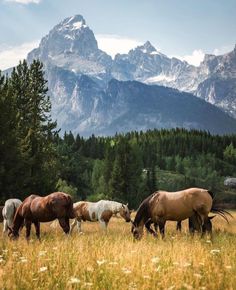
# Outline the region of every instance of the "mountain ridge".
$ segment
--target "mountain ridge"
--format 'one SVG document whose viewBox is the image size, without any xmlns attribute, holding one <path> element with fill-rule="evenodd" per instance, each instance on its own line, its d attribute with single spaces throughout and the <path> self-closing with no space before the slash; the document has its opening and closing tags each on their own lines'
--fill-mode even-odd
<svg viewBox="0 0 236 290">
<path fill-rule="evenodd" d="M 187 95 L 191 101 L 193 106 L 197 104 L 203 109 L 199 104 L 201 99 L 217 105 L 232 116 L 236 116 L 235 77 L 234 71 L 235 67 L 235 52 L 219 56 L 207 55 L 198 68 L 176 58 L 170 58 L 156 50 L 149 40 L 125 54 L 117 54 L 113 60 L 109 55 L 99 49 L 95 36 L 81 14 L 65 19 L 51 29 L 47 35 L 43 37 L 38 47 L 29 53 L 27 58 L 30 63 L 36 57 L 44 63 L 46 77 L 48 80 L 49 92 L 52 97 L 52 116 L 58 119 L 58 123 L 62 130 L 69 130 L 87 135 L 90 133 L 107 134 L 115 133 L 119 126 L 126 130 L 123 120 L 127 120 L 126 128 L 132 130 L 135 126 L 135 122 L 143 129 L 153 126 L 160 127 L 182 126 L 186 128 L 198 128 L 216 133 L 234 132 L 234 121 L 230 121 L 221 111 L 213 110 L 211 105 L 208 109 L 214 111 L 218 117 L 228 124 L 229 128 L 223 129 L 224 125 L 219 125 L 219 130 L 208 125 L 200 119 L 193 123 L 194 117 L 189 115 L 189 120 L 183 121 L 177 114 L 177 107 L 184 107 L 183 97 L 189 105 Z M 160 91 L 162 95 L 172 95 L 172 100 L 175 104 L 176 110 L 172 112 L 176 120 L 162 116 L 155 102 L 158 100 L 164 106 L 165 99 L 160 97 Z M 155 117 L 153 110 L 151 118 L 141 110 L 148 110 L 143 102 L 138 88 L 146 94 L 152 94 L 150 109 L 156 108 L 160 118 Z M 140 113 L 136 112 L 142 120 L 143 125 L 133 116 L 133 121 L 127 118 L 125 114 L 132 114 L 136 105 L 140 105 Z M 119 93 L 118 95 L 108 89 L 114 83 L 114 79 L 118 81 Z M 139 97 L 132 102 L 128 101 L 131 93 Z M 197 94 L 193 98 L 180 91 Z M 172 89 L 156 87 L 154 90 L 152 85 L 161 85 Z M 190 111 L 196 114 L 195 109 L 188 106 Z M 174 97 L 177 94 L 179 98 L 179 104 Z M 131 90 L 129 81 L 133 81 Z M 157 96 L 153 97 L 153 90 Z M 203 116 L 202 111 L 198 114 Z M 168 103 L 170 107 L 171 112 L 171 103 Z M 197 103 L 194 98 L 198 99 Z"/>
</svg>

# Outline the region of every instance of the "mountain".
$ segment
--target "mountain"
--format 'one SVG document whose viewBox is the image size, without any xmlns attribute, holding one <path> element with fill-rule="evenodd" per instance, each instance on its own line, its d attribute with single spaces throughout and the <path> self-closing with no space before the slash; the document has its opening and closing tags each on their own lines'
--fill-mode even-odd
<svg viewBox="0 0 236 290">
<path fill-rule="evenodd" d="M 145 44 L 134 49 L 130 50 L 128 54 L 119 54 L 115 56 L 114 63 L 112 69 L 112 76 L 119 80 L 135 80 L 143 82 L 149 84 L 157 84 L 166 86 L 176 88 L 183 91 L 193 91 L 197 88 L 199 80 L 197 80 L 198 69 L 194 66 L 190 65 L 185 61 L 182 61 L 176 58 L 170 58 L 163 54 L 157 51 L 153 45 L 148 41 Z"/>
<path fill-rule="evenodd" d="M 63 130 L 71 130 L 74 134 L 78 133 L 84 136 L 97 135 L 113 135 L 117 132 L 127 132 L 133 130 L 144 130 L 156 128 L 168 128 L 179 127 L 192 128 L 211 131 L 211 133 L 220 134 L 236 132 L 236 120 L 232 118 L 216 107 L 195 96 L 188 93 L 181 92 L 175 89 L 154 85 L 148 85 L 135 81 L 120 81 L 113 79 L 109 81 L 105 89 L 90 77 L 85 75 L 78 76 L 62 69 L 53 67 L 55 68 L 50 70 L 50 85 L 54 88 L 53 95 L 53 106 L 54 118 L 58 119 L 58 124 Z"/>
<path fill-rule="evenodd" d="M 205 55 L 204 61 L 201 63 L 200 68 L 202 71 L 206 71 L 207 75 L 207 78 L 199 84 L 195 92 L 196 95 L 217 106 L 221 108 L 227 112 L 235 118 L 236 118 L 236 45 L 232 52 L 222 55 L 218 56 L 212 55 Z"/>
<path fill-rule="evenodd" d="M 236 46 L 232 52 L 220 56 L 210 55 L 206 55 L 199 67 L 196 67 L 176 58 L 170 58 L 159 52 L 152 46 L 150 42 L 146 42 L 145 44 L 132 50 L 127 54 L 119 54 L 115 57 L 111 75 L 119 80 L 137 80 L 149 84 L 157 84 L 174 88 L 176 88 L 182 91 L 190 92 L 219 107 L 231 115 L 236 118 Z"/>
<path fill-rule="evenodd" d="M 232 114 L 236 113 L 235 98 L 235 51 L 229 56 L 207 56 L 198 68 L 176 58 L 170 58 L 158 51 L 149 41 L 125 54 L 117 54 L 114 59 L 99 49 L 95 36 L 81 15 L 76 15 L 65 19 L 57 25 L 41 40 L 39 47 L 30 52 L 27 59 L 30 63 L 34 58 L 40 59 L 44 64 L 45 72 L 52 100 L 52 117 L 58 120 L 58 126 L 65 130 L 71 130 L 75 133 L 79 133 L 83 135 L 100 134 L 104 135 L 113 134 L 117 131 L 140 130 L 140 129 L 181 127 L 202 129 L 217 133 L 236 132 L 235 121 L 218 109 L 200 99 L 201 98 L 219 106 Z M 178 90 L 195 93 L 198 97 L 178 91 Z M 155 86 L 156 84 L 174 88 Z"/>
<path fill-rule="evenodd" d="M 76 74 L 85 74 L 98 79 L 106 79 L 106 75 L 108 75 L 112 64 L 112 58 L 98 48 L 98 44 L 92 31 L 86 24 L 84 18 L 80 15 L 75 15 L 77 16 L 67 18 L 53 28 L 41 41 L 38 48 L 35 49 L 29 53 L 27 58 L 30 62 L 33 59 L 40 59 L 45 64 L 46 68 L 54 66 L 63 68 Z"/>
</svg>

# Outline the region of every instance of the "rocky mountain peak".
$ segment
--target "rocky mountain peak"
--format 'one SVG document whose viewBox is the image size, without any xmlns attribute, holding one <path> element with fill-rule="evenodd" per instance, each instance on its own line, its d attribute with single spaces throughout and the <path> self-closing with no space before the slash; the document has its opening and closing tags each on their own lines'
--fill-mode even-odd
<svg viewBox="0 0 236 290">
<path fill-rule="evenodd" d="M 138 50 L 144 52 L 142 53 L 151 54 L 158 54 L 157 50 L 156 49 L 150 42 L 151 41 L 146 41 L 143 45 L 139 46 L 134 50 Z"/>
</svg>

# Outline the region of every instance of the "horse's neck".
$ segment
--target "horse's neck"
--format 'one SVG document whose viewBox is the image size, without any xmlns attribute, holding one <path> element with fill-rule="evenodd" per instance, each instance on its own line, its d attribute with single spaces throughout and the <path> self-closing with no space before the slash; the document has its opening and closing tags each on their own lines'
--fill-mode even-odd
<svg viewBox="0 0 236 290">
<path fill-rule="evenodd" d="M 14 233 L 18 233 L 18 232 L 24 221 L 24 217 L 20 215 L 19 210 L 17 210 L 17 211 L 14 218 L 13 225 L 13 231 Z"/>
<path fill-rule="evenodd" d="M 134 221 L 135 225 L 139 227 L 139 226 L 143 227 L 146 222 L 147 222 L 150 217 L 148 206 L 147 202 L 146 202 L 142 204 L 138 210 L 135 217 Z"/>
</svg>

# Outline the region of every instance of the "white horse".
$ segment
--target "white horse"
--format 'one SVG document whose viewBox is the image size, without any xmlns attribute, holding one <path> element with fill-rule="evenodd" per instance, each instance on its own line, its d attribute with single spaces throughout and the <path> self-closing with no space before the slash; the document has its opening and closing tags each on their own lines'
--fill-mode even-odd
<svg viewBox="0 0 236 290">
<path fill-rule="evenodd" d="M 10 199 L 6 200 L 6 201 L 2 211 L 3 219 L 3 233 L 6 234 L 8 230 L 8 228 L 12 228 L 13 224 L 14 215 L 15 215 L 17 209 L 22 203 L 22 201 L 18 199 Z"/>
<path fill-rule="evenodd" d="M 130 213 L 128 206 L 118 202 L 106 200 L 101 200 L 97 202 L 93 202 L 81 201 L 76 203 L 75 202 L 73 206 L 74 210 L 74 213 L 76 217 L 74 221 L 71 226 L 70 232 L 71 234 L 77 222 L 78 229 L 80 233 L 81 231 L 81 222 L 84 221 L 90 221 L 92 222 L 99 221 L 102 228 L 106 229 L 108 225 L 108 223 L 113 214 L 117 214 L 118 213 L 124 218 L 126 222 L 131 222 Z"/>
</svg>

